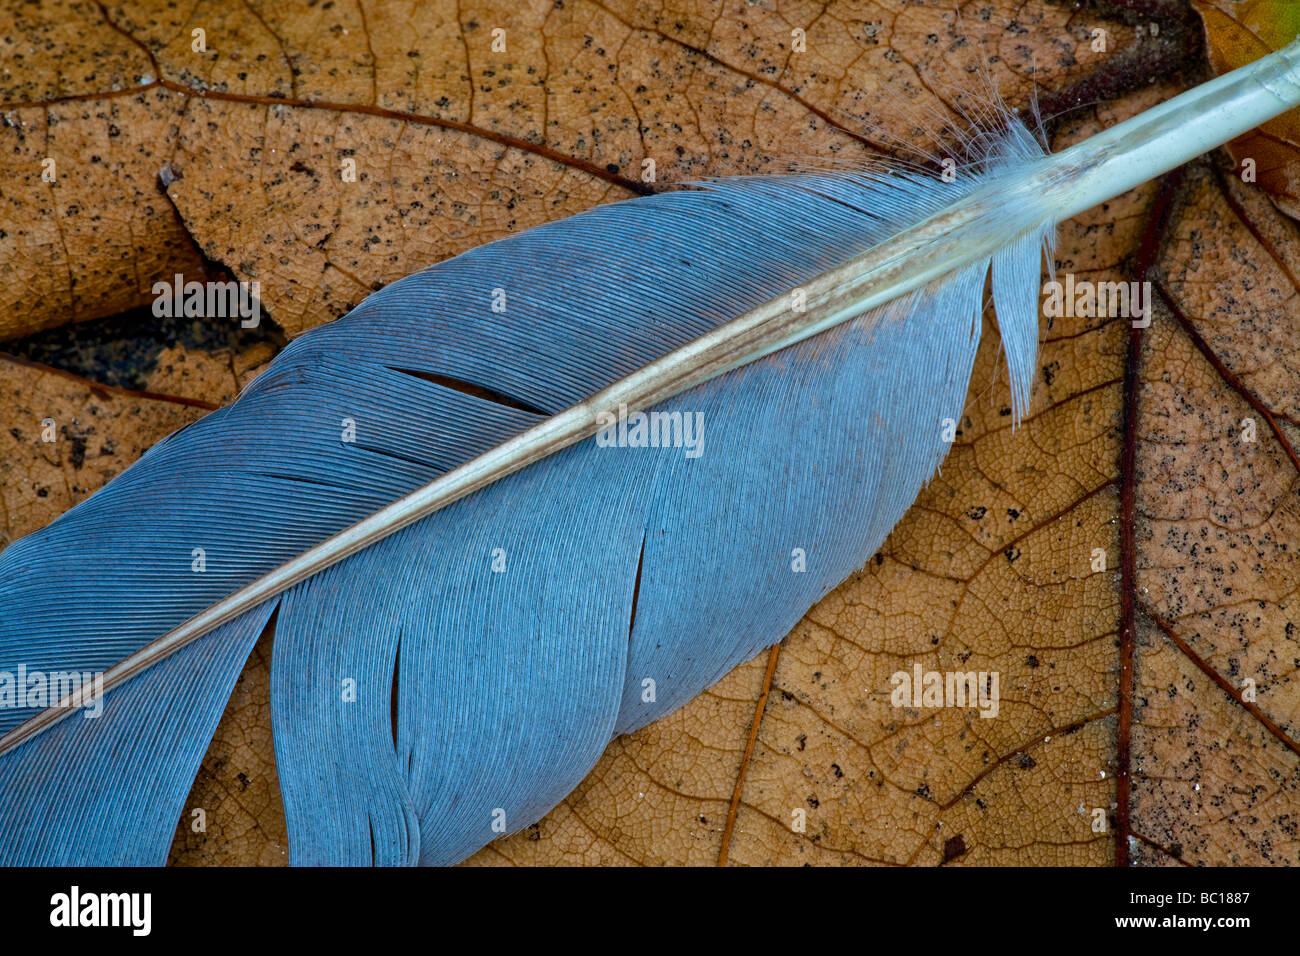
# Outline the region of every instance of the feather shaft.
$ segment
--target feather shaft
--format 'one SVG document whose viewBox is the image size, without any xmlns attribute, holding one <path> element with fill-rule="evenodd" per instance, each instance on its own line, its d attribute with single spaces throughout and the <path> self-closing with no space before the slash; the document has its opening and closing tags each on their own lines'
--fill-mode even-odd
<svg viewBox="0 0 1300 956">
<path fill-rule="evenodd" d="M 1123 193 L 1249 131 L 1300 104 L 1300 38 L 1283 49 L 1191 89 L 1060 152 L 1047 161 L 1054 169 L 1038 179 L 1059 222 Z"/>
</svg>

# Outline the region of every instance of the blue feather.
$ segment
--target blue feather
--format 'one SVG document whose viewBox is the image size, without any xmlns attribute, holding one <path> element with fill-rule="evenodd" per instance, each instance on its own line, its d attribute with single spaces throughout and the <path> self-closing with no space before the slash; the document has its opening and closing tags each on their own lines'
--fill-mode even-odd
<svg viewBox="0 0 1300 956">
<path fill-rule="evenodd" d="M 252 643 L 275 613 L 271 714 L 293 862 L 311 864 L 438 864 L 459 861 L 506 830 L 531 825 L 575 787 L 611 740 L 678 707 L 789 630 L 810 606 L 870 558 L 945 456 L 944 419 L 959 421 L 980 334 L 984 289 L 990 268 L 1017 416 L 1027 404 L 1036 356 L 1039 271 L 1049 223 L 975 264 L 831 330 L 681 394 L 655 410 L 701 416 L 699 457 L 677 448 L 611 448 L 583 440 L 338 563 L 108 692 L 100 718 L 70 717 L 0 758 L 0 862 L 28 864 L 162 864 L 197 767 Z M 896 172 L 736 179 L 602 207 L 483 246 L 391 284 L 340 320 L 296 339 L 234 403 L 164 440 L 88 501 L 0 553 L 0 671 L 102 671 L 223 596 L 365 515 L 723 322 L 826 271 L 965 196 L 1004 163 L 1042 155 L 1029 133 L 1016 123 L 989 148 L 988 169 L 949 182 Z M 0 734 L 32 716 L 34 708 L 0 709 Z M 806 555 L 806 572 L 791 570 L 796 548 Z M 494 290 L 504 290 L 505 312 L 492 311 Z M 199 547 L 207 570 L 192 570 Z"/>
</svg>

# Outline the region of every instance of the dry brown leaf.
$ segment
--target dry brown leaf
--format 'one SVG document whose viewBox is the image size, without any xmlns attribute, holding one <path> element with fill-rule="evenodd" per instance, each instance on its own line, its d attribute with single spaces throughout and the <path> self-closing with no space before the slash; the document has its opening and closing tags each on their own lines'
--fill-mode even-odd
<svg viewBox="0 0 1300 956">
<path fill-rule="evenodd" d="M 0 442 L 4 443 L 0 459 L 0 547 L 38 529 L 93 493 L 164 436 L 195 420 L 217 405 L 197 399 L 186 400 L 164 395 L 128 391 L 92 383 L 72 375 L 33 365 L 0 353 Z"/>
<path fill-rule="evenodd" d="M 683 709 L 612 745 L 586 781 L 539 824 L 484 849 L 470 863 L 1109 863 L 1296 862 L 1298 654 L 1289 596 L 1296 585 L 1296 335 L 1297 230 L 1254 191 L 1202 162 L 1186 175 L 1141 188 L 1062 226 L 1057 268 L 1088 280 L 1150 278 L 1165 291 L 1150 329 L 1132 331 L 1126 319 L 1059 318 L 1044 324 L 1040 377 L 1029 417 L 1014 433 L 990 323 L 953 455 L 870 564 L 818 605 L 779 647 L 743 665 Z M 967 4 L 958 27 L 952 2 L 785 12 L 765 3 L 675 10 L 549 0 L 495 14 L 489 5 L 316 10 L 199 7 L 184 16 L 170 8 L 108 7 L 106 15 L 153 63 L 186 103 L 166 161 L 179 175 L 168 190 L 198 246 L 241 278 L 261 280 L 267 310 L 293 332 L 331 318 L 373 286 L 490 238 L 634 192 L 641 160 L 655 157 L 660 183 L 694 175 L 779 168 L 786 159 L 859 155 L 863 144 L 826 121 L 870 121 L 900 137 L 982 48 L 1000 51 L 999 83 L 1012 102 L 1026 102 L 1029 63 L 1063 103 L 1137 89 L 1108 106 L 1072 115 L 1056 132 L 1057 148 L 1177 92 L 1169 83 L 1149 90 L 1134 65 L 1156 55 L 1173 64 L 1192 47 L 1185 6 L 1170 2 L 1157 40 L 1145 20 L 1103 21 L 1052 2 Z M 236 690 L 178 826 L 173 863 L 274 863 L 284 860 L 284 831 L 270 746 L 265 637 Z M 893 708 L 889 676 L 918 664 L 925 670 L 987 670 L 1001 674 L 1001 712 Z M 149 387 L 219 402 L 263 354 L 218 359 L 179 350 L 160 364 Z M 69 379 L 7 365 L 0 375 L 24 394 L 27 419 L 65 400 Z M 3 500 L 28 531 L 56 513 L 7 472 Z M 489 56 L 492 28 L 520 41 L 503 63 Z M 791 28 L 809 23 L 805 58 L 788 53 Z M 209 56 L 190 53 L 189 29 L 207 28 Z M 155 433 L 139 428 L 140 442 L 112 459 L 123 468 Z M 1109 52 L 1090 50 L 1092 28 L 1110 30 Z M 357 157 L 358 183 L 340 182 L 339 165 Z M 206 811 L 207 832 L 193 830 L 193 809 Z M 970 42 L 945 54 L 954 34 Z"/>
<path fill-rule="evenodd" d="M 190 240 L 242 280 L 259 281 L 265 309 L 290 335 L 337 317 L 379 285 L 500 235 L 690 177 L 784 169 L 791 160 L 823 165 L 863 156 L 863 131 L 869 123 L 906 142 L 917 120 L 933 126 L 937 104 L 929 84 L 959 85 L 988 49 L 999 58 L 994 77 L 1010 101 L 1026 101 L 1031 68 L 1047 89 L 1062 88 L 1095 68 L 1162 56 L 1121 23 L 1106 21 L 1110 53 L 1093 52 L 1088 24 L 1057 3 L 990 0 L 956 24 L 955 4 L 783 11 L 764 1 L 666 11 L 635 3 L 538 0 L 523 4 L 441 2 L 377 7 L 200 3 L 191 9 L 150 2 L 102 6 L 67 0 L 42 4 L 38 22 L 18 0 L 6 0 L 16 11 L 5 42 L 14 66 L 0 77 L 0 144 L 6 185 L 0 210 L 0 261 L 18 276 L 0 310 L 0 339 L 147 303 L 153 282 L 202 271 Z M 792 30 L 807 20 L 807 54 L 792 54 Z M 45 158 L 56 159 L 56 183 L 41 180 Z M 356 161 L 356 181 L 343 182 L 343 160 Z M 505 30 L 506 52 L 493 52 L 494 30 Z M 204 31 L 204 52 L 194 50 L 196 28 Z"/>
<path fill-rule="evenodd" d="M 180 272 L 199 279 L 205 264 L 156 179 L 185 100 L 165 90 L 149 90 L 128 98 L 82 99 L 0 109 L 0 178 L 0 254 L 7 280 L 0 291 L 0 338 L 8 338 L 67 322 L 111 315 L 151 301 L 153 280 Z"/>
<path fill-rule="evenodd" d="M 1200 168 L 1187 177 L 1159 265 L 1170 307 L 1154 323 L 1143 343 L 1137 532 L 1138 558 L 1137 706 L 1133 728 L 1135 830 L 1159 845 L 1138 847 L 1144 860 L 1176 846 L 1182 859 L 1211 864 L 1264 864 L 1300 861 L 1300 688 L 1295 593 L 1300 577 L 1300 503 L 1297 498 L 1300 379 L 1298 373 L 1300 234 L 1260 193 L 1227 173 Z"/>
<path fill-rule="evenodd" d="M 0 292 L 0 340 L 66 322 L 109 315 L 149 302 L 152 279 L 179 271 L 199 277 L 203 270 L 202 259 L 158 183 L 157 173 L 169 155 L 186 98 L 157 86 L 147 55 L 123 33 L 106 27 L 98 7 L 88 3 L 27 4 L 6 1 L 0 13 L 0 261 L 7 280 Z"/>
</svg>

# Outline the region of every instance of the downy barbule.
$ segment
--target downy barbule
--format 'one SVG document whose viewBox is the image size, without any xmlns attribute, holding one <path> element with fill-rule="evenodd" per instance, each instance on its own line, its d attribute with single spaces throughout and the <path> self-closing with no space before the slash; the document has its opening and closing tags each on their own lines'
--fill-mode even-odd
<svg viewBox="0 0 1300 956">
<path fill-rule="evenodd" d="M 1026 410 L 1035 366 L 1041 270 L 1057 224 L 1300 104 L 1300 43 L 1204 85 L 1053 156 L 1009 111 L 970 137 L 981 153 L 953 182 L 900 165 L 863 171 L 729 179 L 601 207 L 482 246 L 389 285 L 339 320 L 294 340 L 233 404 L 166 438 L 98 493 L 0 554 L 0 674 L 103 674 L 103 696 L 29 700 L 0 710 L 0 860 L 12 864 L 162 864 L 203 754 L 252 645 L 274 615 L 271 702 L 275 752 L 294 863 L 437 864 L 459 861 L 499 835 L 534 823 L 579 783 L 611 740 L 670 712 L 788 632 L 810 606 L 869 560 L 944 458 L 970 382 L 989 275 L 1016 418 Z M 688 449 L 645 448 L 651 428 Z M 790 573 L 792 547 L 806 547 L 805 573 Z"/>
</svg>

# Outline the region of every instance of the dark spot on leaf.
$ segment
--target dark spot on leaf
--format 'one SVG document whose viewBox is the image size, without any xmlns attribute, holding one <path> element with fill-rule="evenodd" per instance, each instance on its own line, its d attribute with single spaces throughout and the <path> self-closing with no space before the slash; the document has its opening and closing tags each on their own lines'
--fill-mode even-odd
<svg viewBox="0 0 1300 956">
<path fill-rule="evenodd" d="M 943 863 L 947 863 L 961 856 L 967 852 L 967 848 L 962 834 L 958 834 L 945 841 L 943 852 Z"/>
</svg>

